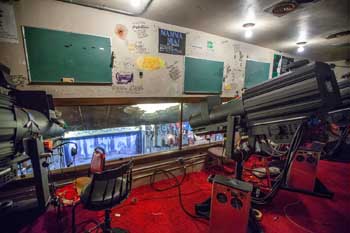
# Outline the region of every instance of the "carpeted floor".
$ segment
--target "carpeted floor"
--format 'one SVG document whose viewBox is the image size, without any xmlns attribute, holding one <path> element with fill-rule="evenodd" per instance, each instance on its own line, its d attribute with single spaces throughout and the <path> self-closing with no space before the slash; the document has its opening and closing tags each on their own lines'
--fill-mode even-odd
<svg viewBox="0 0 350 233">
<path fill-rule="evenodd" d="M 350 226 L 350 164 L 321 161 L 319 168 L 319 178 L 329 189 L 335 193 L 334 198 L 331 200 L 280 190 L 272 203 L 260 209 L 263 213 L 262 225 L 266 233 L 336 233 L 349 232 Z M 131 196 L 121 205 L 112 210 L 112 225 L 128 229 L 132 233 L 204 233 L 209 232 L 209 226 L 207 221 L 201 221 L 193 220 L 181 210 L 178 199 L 177 188 L 160 193 L 153 191 L 148 185 L 133 190 Z M 184 203 L 187 209 L 193 212 L 194 204 L 204 201 L 210 194 L 211 185 L 207 182 L 208 172 L 199 172 L 188 175 L 182 187 Z M 31 232 L 46 232 L 55 233 L 70 232 L 70 208 L 67 207 L 60 225 L 57 224 L 55 210 L 49 210 L 32 224 L 21 230 L 22 233 Z M 78 206 L 77 213 L 77 223 L 92 218 L 103 220 L 103 212 L 87 211 Z M 170 181 L 163 181 L 157 184 L 160 187 L 168 186 Z M 80 232 L 84 226 L 80 225 Z M 136 198 L 136 203 L 131 202 Z"/>
</svg>

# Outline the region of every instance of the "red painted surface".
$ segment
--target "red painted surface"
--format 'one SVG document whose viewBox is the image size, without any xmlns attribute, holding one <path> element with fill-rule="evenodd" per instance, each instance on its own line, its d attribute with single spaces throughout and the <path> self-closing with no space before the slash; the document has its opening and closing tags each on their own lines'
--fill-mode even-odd
<svg viewBox="0 0 350 233">
<path fill-rule="evenodd" d="M 260 209 L 263 213 L 262 225 L 266 233 L 303 233 L 307 232 L 322 233 L 344 233 L 349 231 L 350 219 L 350 163 L 339 163 L 320 161 L 318 173 L 318 177 L 329 189 L 335 193 L 334 198 L 331 200 L 280 190 L 272 203 Z M 178 200 L 177 189 L 174 189 L 159 193 L 154 191 L 148 186 L 143 186 L 133 190 L 131 195 L 122 205 L 115 207 L 112 211 L 112 226 L 129 229 L 131 233 L 209 233 L 209 225 L 207 221 L 197 221 L 192 219 L 185 214 L 180 207 Z M 211 189 L 211 185 L 207 182 L 208 172 L 191 173 L 186 179 L 182 187 L 184 206 L 193 213 L 195 204 L 203 201 L 209 197 Z M 64 213 L 65 217 L 59 227 L 56 222 L 56 215 L 53 210 L 49 210 L 32 224 L 20 232 L 48 232 L 52 233 L 65 232 L 70 232 L 70 207 L 67 207 Z M 78 206 L 77 213 L 77 223 L 92 218 L 103 220 L 103 212 L 87 211 Z M 166 186 L 174 183 L 170 180 L 159 182 L 159 186 Z M 287 218 L 286 215 L 293 221 L 309 231 L 306 231 L 298 227 Z M 292 203 L 297 203 L 292 206 L 286 206 Z M 120 216 L 115 216 L 115 214 L 120 214 Z"/>
</svg>

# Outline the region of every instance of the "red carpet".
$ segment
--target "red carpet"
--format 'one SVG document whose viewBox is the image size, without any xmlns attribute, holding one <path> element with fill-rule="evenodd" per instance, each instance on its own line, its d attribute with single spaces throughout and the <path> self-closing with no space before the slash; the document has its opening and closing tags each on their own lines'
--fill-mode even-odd
<svg viewBox="0 0 350 233">
<path fill-rule="evenodd" d="M 319 169 L 319 178 L 336 196 L 331 200 L 280 190 L 271 204 L 261 209 L 263 213 L 262 225 L 266 233 L 303 233 L 307 232 L 320 233 L 338 233 L 347 232 L 350 225 L 350 190 L 349 186 L 350 182 L 350 164 L 321 161 Z M 112 220 L 112 226 L 129 229 L 131 233 L 204 233 L 208 232 L 208 223 L 205 221 L 196 221 L 187 216 L 182 210 L 179 204 L 177 193 L 177 188 L 160 193 L 154 191 L 148 186 L 143 186 L 133 190 L 131 196 L 121 205 L 113 209 Z M 204 201 L 210 194 L 210 185 L 207 181 L 208 173 L 203 172 L 189 174 L 182 186 L 183 198 L 186 208 L 193 211 L 194 204 Z M 57 225 L 55 212 L 50 210 L 35 221 L 32 225 L 22 229 L 21 233 L 30 232 L 48 232 L 52 233 L 71 232 L 70 223 L 71 217 L 70 212 L 71 208 L 66 208 L 63 219 L 60 225 Z M 85 211 L 80 206 L 77 210 L 77 223 L 92 218 L 103 220 L 103 212 Z M 169 181 L 163 181 L 157 184 L 161 187 L 169 185 Z M 138 199 L 135 204 L 131 203 L 133 198 Z M 81 231 L 84 226 L 80 226 Z"/>
</svg>

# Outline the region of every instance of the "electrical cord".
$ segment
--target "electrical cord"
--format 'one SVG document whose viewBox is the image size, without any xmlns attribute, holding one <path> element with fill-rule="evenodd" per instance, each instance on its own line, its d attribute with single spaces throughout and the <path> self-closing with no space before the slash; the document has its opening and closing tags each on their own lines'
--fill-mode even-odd
<svg viewBox="0 0 350 233">
<path fill-rule="evenodd" d="M 67 144 L 74 144 L 77 149 L 78 147 L 78 146 L 76 142 L 68 141 L 61 143 L 57 145 L 54 147 L 53 146 L 53 150 L 63 146 Z"/>
<path fill-rule="evenodd" d="M 326 152 L 326 157 L 324 158 L 331 160 L 335 158 L 336 157 L 335 155 L 340 149 L 343 144 L 346 140 L 349 134 L 349 127 L 343 127 L 341 130 L 339 138 L 334 146 L 330 150 Z"/>
<path fill-rule="evenodd" d="M 154 171 L 150 178 L 150 184 L 151 188 L 158 192 L 162 192 L 170 189 L 177 188 L 178 192 L 179 202 L 182 209 L 185 213 L 186 214 L 192 218 L 199 220 L 208 219 L 202 216 L 198 216 L 191 213 L 186 209 L 183 203 L 182 196 L 181 186 L 187 174 L 186 172 L 186 168 L 187 167 L 183 166 L 183 175 L 181 181 L 179 181 L 177 177 L 171 172 L 163 169 L 158 169 Z M 172 178 L 175 180 L 175 184 L 165 188 L 158 188 L 154 186 L 155 176 L 159 174 L 163 174 L 169 178 L 171 177 Z"/>
<path fill-rule="evenodd" d="M 302 138 L 302 137 L 304 130 L 305 123 L 301 123 L 298 127 L 294 135 L 293 136 L 289 150 L 288 149 L 285 165 L 281 173 L 277 176 L 275 180 L 276 180 L 272 187 L 270 192 L 266 195 L 263 197 L 252 197 L 252 202 L 257 205 L 264 205 L 270 202 L 277 193 L 279 189 L 279 188 L 285 181 L 287 173 L 291 164 L 292 158 L 295 151 L 296 150 L 297 150 L 300 145 Z"/>
<path fill-rule="evenodd" d="M 293 220 L 291 218 L 287 213 L 287 211 L 286 213 L 288 207 L 293 206 L 294 206 L 300 203 L 300 201 L 295 201 L 297 202 L 290 203 L 284 206 L 283 209 L 284 214 L 289 221 L 294 225 L 306 232 L 310 233 L 314 233 L 314 232 L 304 227 L 297 223 Z"/>
</svg>

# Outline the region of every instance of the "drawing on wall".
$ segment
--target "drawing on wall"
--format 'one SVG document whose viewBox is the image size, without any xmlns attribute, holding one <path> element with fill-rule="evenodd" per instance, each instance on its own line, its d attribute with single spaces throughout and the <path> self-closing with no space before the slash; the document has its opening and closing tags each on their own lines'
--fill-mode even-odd
<svg viewBox="0 0 350 233">
<path fill-rule="evenodd" d="M 115 27 L 115 30 L 114 31 L 117 37 L 123 40 L 125 40 L 127 36 L 128 32 L 128 30 L 125 26 L 121 24 L 117 24 Z"/>
<path fill-rule="evenodd" d="M 232 84 L 225 84 L 224 86 L 224 90 L 226 90 L 227 91 L 232 90 Z"/>
<path fill-rule="evenodd" d="M 246 67 L 244 67 L 246 62 L 245 63 L 247 56 L 245 56 L 241 49 L 239 45 L 234 45 L 234 68 L 238 70 L 242 70 Z"/>
<path fill-rule="evenodd" d="M 180 78 L 181 76 L 181 71 L 178 65 L 178 61 L 176 61 L 172 64 L 167 66 L 166 68 L 168 71 L 170 78 L 175 81 L 176 80 Z"/>
<path fill-rule="evenodd" d="M 0 41 L 6 42 L 17 43 L 18 43 L 17 30 L 13 5 L 1 2 L 0 3 Z"/>
<path fill-rule="evenodd" d="M 162 68 L 165 67 L 165 62 L 162 58 L 155 56 L 149 56 L 145 55 L 147 56 L 139 56 L 141 57 L 137 58 L 136 63 L 139 69 L 149 71 L 157 70 Z"/>
<path fill-rule="evenodd" d="M 11 83 L 17 87 L 15 88 L 22 87 L 23 87 L 28 84 L 28 80 L 25 76 L 21 75 L 12 75 L 10 76 L 11 80 Z"/>
<path fill-rule="evenodd" d="M 272 78 L 274 78 L 282 74 L 287 72 L 287 66 L 290 64 L 294 62 L 294 58 L 286 57 L 281 55 L 275 54 L 274 53 L 273 67 Z"/>
<path fill-rule="evenodd" d="M 229 65 L 225 65 L 225 69 L 224 76 L 223 80 L 225 81 L 229 81 L 228 80 L 230 76 L 230 74 L 232 70 L 230 65 L 228 64 Z"/>
<path fill-rule="evenodd" d="M 233 82 L 233 78 L 231 66 L 228 64 L 226 64 L 225 67 L 224 72 L 224 76 L 223 80 L 224 84 L 224 90 L 228 91 L 231 90 L 232 90 Z"/>
<path fill-rule="evenodd" d="M 122 74 L 118 72 L 116 74 L 116 78 L 117 84 L 127 84 L 133 82 L 133 73 L 128 73 Z"/>
<path fill-rule="evenodd" d="M 159 53 L 164 53 L 176 55 L 185 55 L 186 43 L 186 34 L 184 33 L 167 30 L 163 29 L 159 29 Z"/>
<path fill-rule="evenodd" d="M 114 62 L 114 67 L 119 71 L 123 71 L 123 73 L 132 73 L 132 72 L 134 69 L 134 59 L 130 57 L 124 57 L 123 60 L 115 59 Z"/>
<path fill-rule="evenodd" d="M 145 22 L 141 21 L 137 22 L 134 22 L 132 26 L 132 31 L 135 32 L 138 39 L 142 39 L 148 37 L 149 35 L 148 33 L 149 27 Z"/>
<path fill-rule="evenodd" d="M 240 93 L 244 85 L 245 75 L 245 68 L 246 60 L 248 56 L 244 53 L 239 44 L 234 44 L 233 47 L 233 67 L 228 67 L 233 70 L 229 72 L 228 68 L 227 66 L 226 68 L 227 76 L 229 80 L 226 83 L 231 85 L 232 90 L 236 92 Z"/>
</svg>

